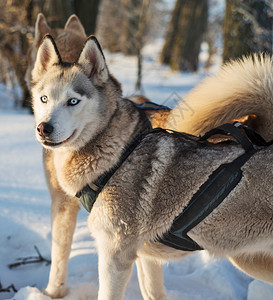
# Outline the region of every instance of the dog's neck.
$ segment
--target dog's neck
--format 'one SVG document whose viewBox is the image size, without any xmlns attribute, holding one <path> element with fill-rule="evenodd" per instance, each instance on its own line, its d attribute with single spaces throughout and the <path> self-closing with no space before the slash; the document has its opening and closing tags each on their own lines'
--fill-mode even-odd
<svg viewBox="0 0 273 300">
<path fill-rule="evenodd" d="M 147 118 L 143 116 L 142 112 L 137 109 L 130 101 L 121 99 L 117 103 L 117 108 L 110 119 L 106 128 L 96 138 L 89 141 L 83 148 L 78 151 L 61 151 L 63 152 L 56 151 L 54 154 L 54 161 L 59 183 L 64 190 L 69 194 L 73 196 L 86 185 L 94 180 L 102 174 L 112 168 L 118 162 L 125 147 L 142 131 L 149 126 Z"/>
</svg>

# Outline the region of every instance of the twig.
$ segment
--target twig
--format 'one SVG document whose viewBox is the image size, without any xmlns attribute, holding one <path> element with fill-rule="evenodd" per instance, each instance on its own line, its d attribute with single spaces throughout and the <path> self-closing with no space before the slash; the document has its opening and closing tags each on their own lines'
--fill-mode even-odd
<svg viewBox="0 0 273 300">
<path fill-rule="evenodd" d="M 17 291 L 17 290 L 14 285 L 15 284 L 12 284 L 5 288 L 3 288 L 1 281 L 0 283 L 0 293 L 3 292 L 11 292 L 11 290 L 16 293 Z"/>
<path fill-rule="evenodd" d="M 35 263 L 46 262 L 46 265 L 49 265 L 51 262 L 51 260 L 49 260 L 43 257 L 40 252 L 36 245 L 34 247 L 38 255 L 39 256 L 32 256 L 24 258 L 17 258 L 17 260 L 18 262 L 10 264 L 7 266 L 11 269 L 19 266 L 22 265 L 30 264 Z"/>
</svg>

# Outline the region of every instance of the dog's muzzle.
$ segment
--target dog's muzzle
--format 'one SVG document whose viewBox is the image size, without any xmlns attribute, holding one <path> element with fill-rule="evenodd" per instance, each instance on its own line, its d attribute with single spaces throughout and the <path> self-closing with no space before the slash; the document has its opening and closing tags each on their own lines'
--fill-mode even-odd
<svg viewBox="0 0 273 300">
<path fill-rule="evenodd" d="M 41 136 L 43 138 L 49 137 L 52 133 L 54 131 L 54 127 L 50 124 L 45 122 L 40 123 L 37 127 L 37 131 L 40 137 Z"/>
</svg>

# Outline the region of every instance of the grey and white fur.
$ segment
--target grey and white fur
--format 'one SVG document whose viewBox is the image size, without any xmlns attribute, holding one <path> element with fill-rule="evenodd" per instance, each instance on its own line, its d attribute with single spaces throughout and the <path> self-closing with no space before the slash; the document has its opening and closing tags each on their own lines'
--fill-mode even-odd
<svg viewBox="0 0 273 300">
<path fill-rule="evenodd" d="M 146 126 L 146 120 L 135 106 L 129 100 L 123 99 L 120 85 L 110 74 L 97 40 L 93 36 L 87 39 L 77 60 L 72 64 L 64 64 L 52 37 L 46 36 L 39 47 L 32 74 L 32 90 L 37 139 L 43 144 L 47 179 L 52 199 L 52 263 L 48 285 L 45 291 L 52 298 L 64 297 L 66 293 L 67 266 L 79 202 L 75 195 L 86 185 L 116 164 L 125 148 Z M 141 292 L 145 300 L 159 300 L 166 299 L 163 281 L 162 262 L 183 257 L 191 253 L 173 249 L 154 241 L 169 229 L 174 219 L 183 209 L 200 186 L 219 165 L 233 160 L 244 152 L 239 146 L 233 145 L 226 146 L 210 144 L 206 147 L 201 147 L 196 137 L 185 134 L 180 135 L 158 132 L 146 136 L 112 177 L 100 194 L 88 218 L 88 225 L 92 236 L 96 242 L 99 260 L 99 300 L 115 300 L 122 299 L 134 263 L 136 261 Z M 217 256 L 227 256 L 239 268 L 250 275 L 266 282 L 273 283 L 273 201 L 273 188 L 272 183 L 273 167 L 272 158 L 273 150 L 272 146 L 255 154 L 243 167 L 243 179 L 216 210 L 197 226 L 189 232 L 189 236 L 210 253 Z"/>
</svg>

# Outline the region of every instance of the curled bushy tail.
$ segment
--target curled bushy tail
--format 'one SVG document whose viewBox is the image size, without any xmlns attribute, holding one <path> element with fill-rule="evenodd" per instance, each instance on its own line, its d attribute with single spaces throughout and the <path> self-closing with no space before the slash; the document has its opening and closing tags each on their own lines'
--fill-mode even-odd
<svg viewBox="0 0 273 300">
<path fill-rule="evenodd" d="M 230 62 L 223 66 L 217 75 L 206 78 L 184 98 L 170 114 L 167 123 L 166 127 L 175 130 L 200 135 L 214 127 L 227 122 L 238 119 L 247 115 L 256 115 L 256 130 L 267 140 L 273 140 L 273 64 L 270 55 L 256 54 L 255 55 Z M 185 109 L 185 102 L 186 104 L 189 109 Z"/>
</svg>

